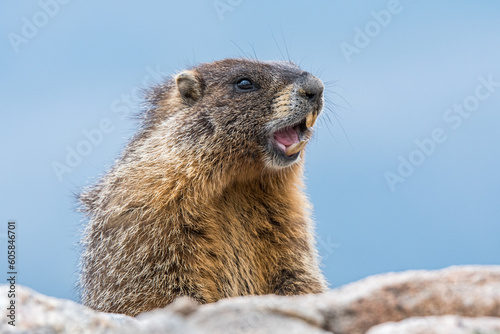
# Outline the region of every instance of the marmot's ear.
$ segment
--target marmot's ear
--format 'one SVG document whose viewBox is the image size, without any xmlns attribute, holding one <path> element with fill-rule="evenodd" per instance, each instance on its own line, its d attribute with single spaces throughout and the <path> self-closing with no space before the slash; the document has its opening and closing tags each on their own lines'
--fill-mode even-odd
<svg viewBox="0 0 500 334">
<path fill-rule="evenodd" d="M 203 88 L 200 80 L 193 71 L 183 71 L 175 77 L 177 88 L 181 96 L 186 103 L 191 104 L 195 103 L 202 95 L 202 90 Z"/>
</svg>

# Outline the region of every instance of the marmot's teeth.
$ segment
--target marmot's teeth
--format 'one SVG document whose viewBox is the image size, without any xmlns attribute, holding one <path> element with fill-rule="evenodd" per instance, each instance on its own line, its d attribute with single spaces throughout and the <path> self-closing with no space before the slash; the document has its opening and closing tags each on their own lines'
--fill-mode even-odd
<svg viewBox="0 0 500 334">
<path fill-rule="evenodd" d="M 298 142 L 288 147 L 285 153 L 288 156 L 290 156 L 297 153 L 301 151 L 307 143 L 308 142 L 307 140 L 303 140 L 303 141 Z"/>
<path fill-rule="evenodd" d="M 318 114 L 314 112 L 310 112 L 306 117 L 306 126 L 309 128 L 313 126 L 317 118 Z"/>
</svg>

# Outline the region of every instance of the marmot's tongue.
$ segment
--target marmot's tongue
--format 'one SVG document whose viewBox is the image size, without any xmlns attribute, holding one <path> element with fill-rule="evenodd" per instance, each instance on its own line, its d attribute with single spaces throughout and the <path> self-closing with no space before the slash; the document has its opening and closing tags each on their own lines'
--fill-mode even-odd
<svg viewBox="0 0 500 334">
<path fill-rule="evenodd" d="M 274 137 L 277 143 L 279 148 L 283 150 L 283 152 L 286 152 L 287 148 L 292 145 L 299 142 L 299 138 L 297 133 L 295 129 L 292 127 L 289 127 L 282 129 L 274 133 Z"/>
</svg>

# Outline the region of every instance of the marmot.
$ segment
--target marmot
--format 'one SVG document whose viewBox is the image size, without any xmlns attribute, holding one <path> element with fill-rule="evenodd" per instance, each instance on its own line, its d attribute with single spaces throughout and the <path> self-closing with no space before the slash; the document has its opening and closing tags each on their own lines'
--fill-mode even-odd
<svg viewBox="0 0 500 334">
<path fill-rule="evenodd" d="M 84 304 L 101 311 L 136 315 L 142 312 L 166 306 L 179 296 L 188 296 L 201 303 L 210 303 L 226 297 L 267 294 L 290 295 L 324 292 L 328 286 L 319 268 L 309 203 L 303 191 L 304 146 L 312 134 L 312 127 L 323 106 L 323 84 L 319 79 L 290 62 L 241 59 L 227 59 L 201 65 L 179 73 L 170 80 L 151 89 L 146 95 L 148 106 L 143 113 L 140 129 L 111 169 L 98 183 L 84 190 L 80 197 L 82 209 L 88 216 L 89 222 L 84 231 L 79 284 Z"/>
</svg>

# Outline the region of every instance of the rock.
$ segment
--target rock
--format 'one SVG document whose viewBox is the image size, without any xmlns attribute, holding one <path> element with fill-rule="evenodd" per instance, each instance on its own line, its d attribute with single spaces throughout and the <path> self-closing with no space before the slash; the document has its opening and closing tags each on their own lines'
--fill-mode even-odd
<svg viewBox="0 0 500 334">
<path fill-rule="evenodd" d="M 500 317 L 500 266 L 463 266 L 434 271 L 410 271 L 399 273 L 391 273 L 373 276 L 351 284 L 331 292 L 329 298 L 324 298 L 325 303 L 320 307 L 327 321 L 326 328 L 338 334 L 347 333 L 351 334 L 364 333 L 371 327 L 377 324 L 390 321 L 398 321 L 409 317 L 453 314 L 468 317 L 478 317 L 485 316 Z"/>
<path fill-rule="evenodd" d="M 323 329 L 325 322 L 322 314 L 315 308 L 306 308 L 301 302 L 301 297 L 265 296 L 254 296 L 252 297 L 240 297 L 223 300 L 216 303 L 202 306 L 199 311 L 191 315 L 189 321 L 210 333 L 243 333 L 262 334 L 266 333 L 281 334 L 299 334 L 308 333 L 312 334 L 331 333 Z"/>
<path fill-rule="evenodd" d="M 370 329 L 366 334 L 398 334 L 402 333 L 411 334 L 440 334 L 444 333 L 461 334 L 500 334 L 500 318 L 483 317 L 475 318 L 468 318 L 457 316 L 447 315 L 449 316 L 427 317 L 417 317 L 406 319 L 400 322 L 390 322 L 375 326 Z"/>
<path fill-rule="evenodd" d="M 45 296 L 25 287 L 17 285 L 16 290 L 16 330 L 4 320 L 0 322 L 0 333 L 33 333 L 40 334 L 73 333 L 84 334 L 121 333 L 125 334 L 146 333 L 175 333 L 198 334 L 198 332 L 190 332 L 183 329 L 188 327 L 184 318 L 174 313 L 165 314 L 144 324 L 134 318 L 123 315 L 98 312 L 72 301 Z M 8 286 L 3 284 L 0 288 L 0 307 L 4 308 L 9 302 L 7 295 Z"/>
<path fill-rule="evenodd" d="M 44 296 L 26 287 L 17 286 L 16 310 L 17 314 L 15 331 L 5 320 L 0 323 L 0 333 L 181 333 L 185 334 L 226 333 L 271 333 L 275 334 L 318 333 L 354 334 L 367 332 L 371 334 L 394 333 L 494 333 L 499 331 L 500 315 L 500 266 L 464 266 L 435 271 L 411 271 L 373 276 L 323 294 L 288 297 L 278 296 L 254 296 L 225 299 L 213 304 L 200 305 L 188 298 L 181 298 L 165 308 L 141 314 L 135 318 L 122 315 L 97 312 L 71 301 Z M 6 285 L 0 287 L 0 307 L 6 307 L 9 302 Z"/>
</svg>

